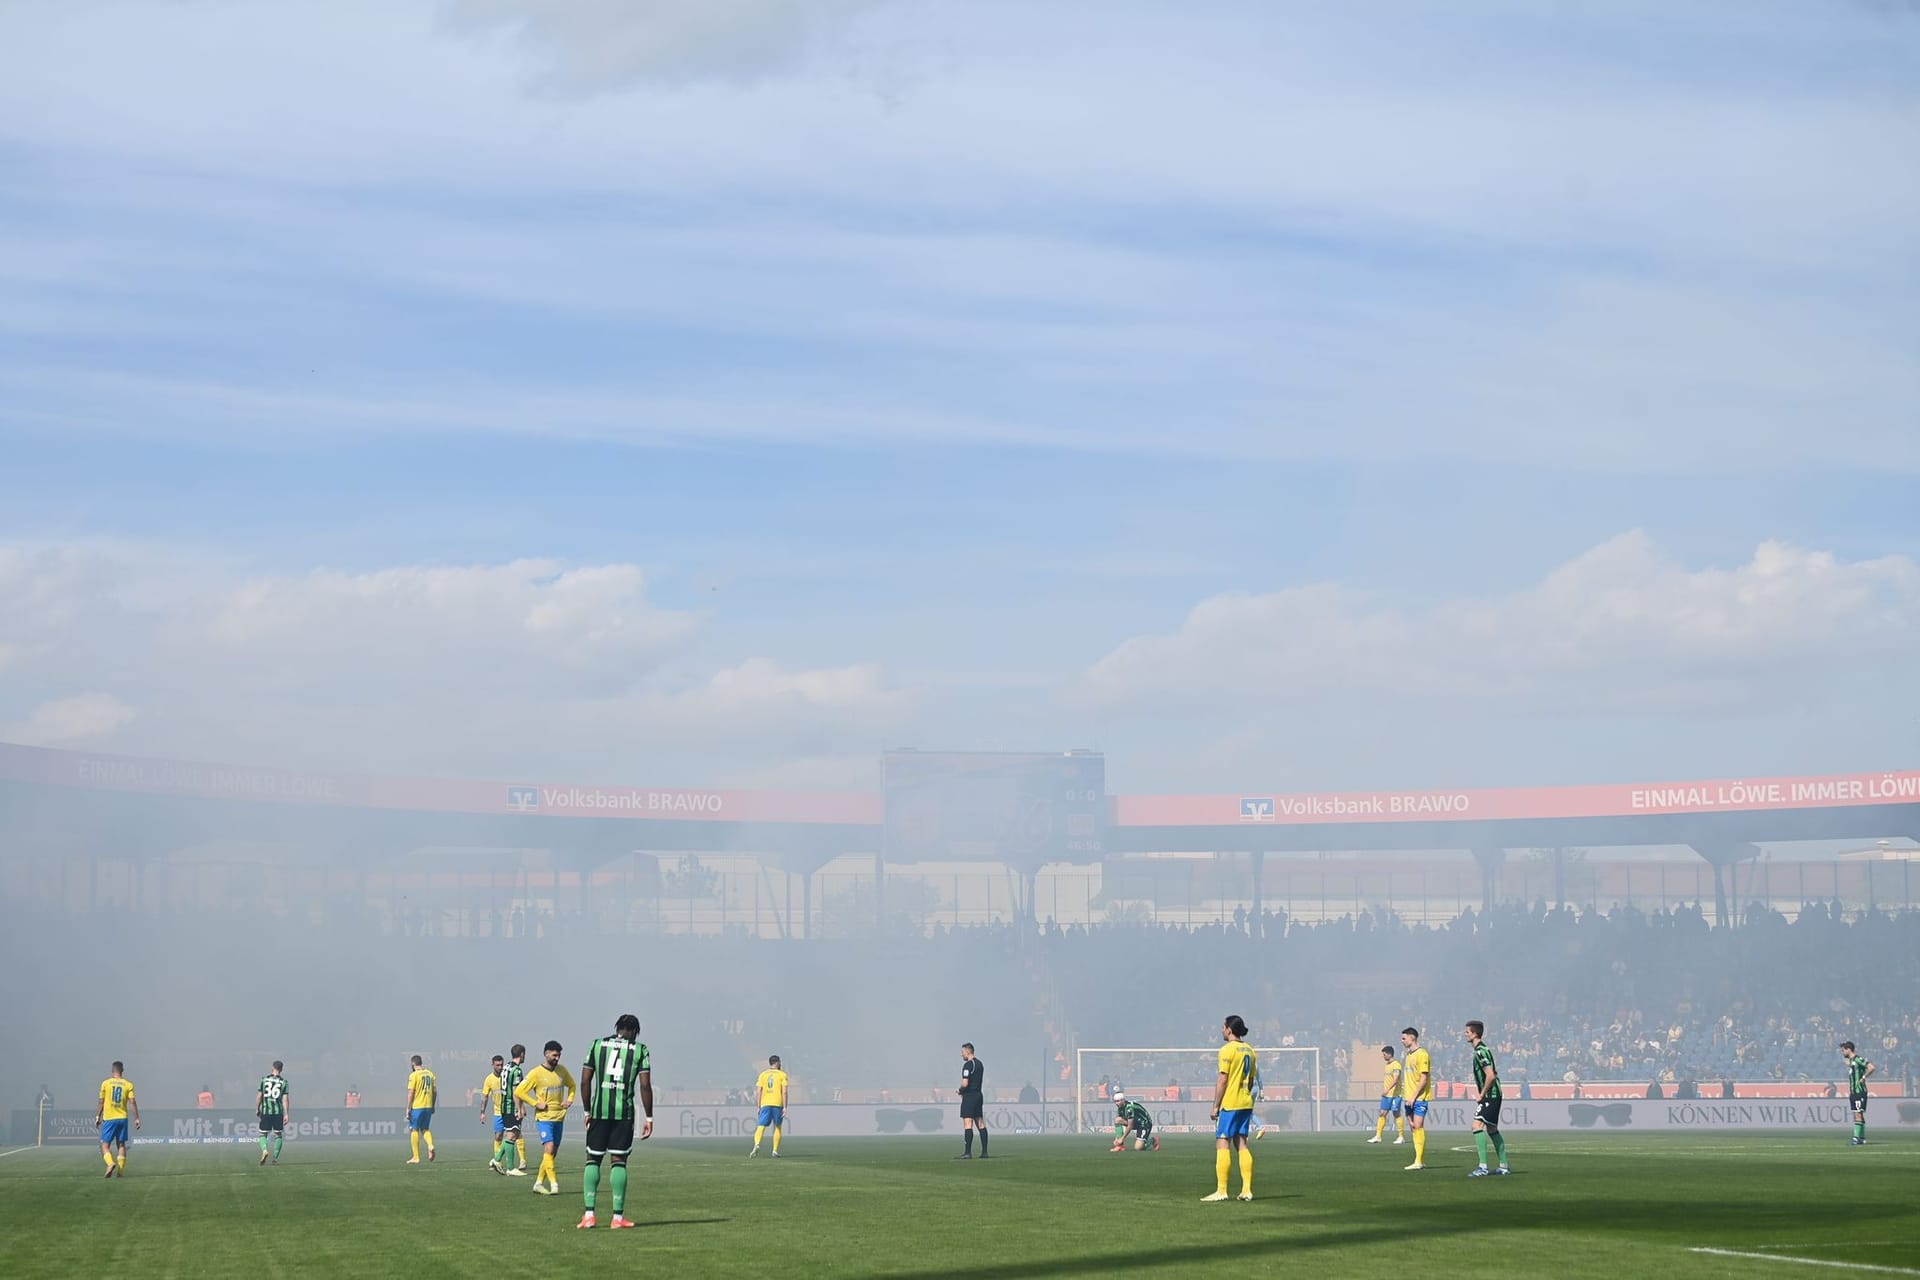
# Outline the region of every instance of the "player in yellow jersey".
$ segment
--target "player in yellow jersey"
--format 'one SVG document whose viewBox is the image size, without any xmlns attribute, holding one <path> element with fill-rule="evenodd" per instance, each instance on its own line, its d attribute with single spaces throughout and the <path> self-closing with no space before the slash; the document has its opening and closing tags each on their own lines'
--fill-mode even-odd
<svg viewBox="0 0 1920 1280">
<path fill-rule="evenodd" d="M 1253 1157 L 1248 1141 L 1258 1071 L 1255 1051 L 1244 1042 L 1248 1027 L 1238 1014 L 1227 1016 L 1222 1025 L 1223 1046 L 1218 1055 L 1218 1074 L 1212 1115 L 1216 1122 L 1216 1191 L 1202 1200 L 1209 1203 L 1228 1200 L 1228 1185 L 1234 1150 L 1238 1150 L 1242 1186 L 1237 1199 L 1252 1200 Z"/>
<path fill-rule="evenodd" d="M 787 1100 L 789 1078 L 782 1068 L 779 1055 L 771 1055 L 768 1061 L 768 1068 L 757 1077 L 756 1087 L 759 1103 L 757 1125 L 749 1158 L 759 1152 L 764 1134 L 770 1127 L 773 1135 L 771 1155 L 778 1158 L 783 1126 L 784 1110 Z"/>
<path fill-rule="evenodd" d="M 555 1160 L 563 1135 L 564 1121 L 577 1092 L 576 1082 L 560 1060 L 563 1049 L 559 1041 L 551 1040 L 545 1043 L 543 1064 L 528 1072 L 514 1092 L 516 1099 L 533 1112 L 539 1139 L 542 1145 L 543 1158 L 535 1176 L 534 1192 L 547 1195 L 559 1194 Z"/>
<path fill-rule="evenodd" d="M 484 1129 L 493 1120 L 498 1120 L 498 1105 L 505 1062 L 504 1056 L 496 1054 L 490 1060 L 490 1073 L 483 1081 L 480 1091 L 479 1119 Z M 489 1169 L 499 1172 L 497 1149 L 490 1158 Z M 497 1145 L 501 1126 L 495 1124 Z"/>
<path fill-rule="evenodd" d="M 1426 1141 L 1425 1122 L 1433 1092 L 1430 1053 L 1419 1045 L 1419 1033 L 1416 1028 L 1408 1027 L 1402 1031 L 1402 1042 L 1407 1050 L 1402 1078 L 1405 1117 L 1412 1131 L 1415 1159 L 1406 1169 L 1410 1171 L 1423 1170 Z"/>
<path fill-rule="evenodd" d="M 418 1164 L 421 1144 L 424 1139 L 429 1163 L 436 1158 L 431 1131 L 432 1115 L 437 1103 L 437 1078 L 432 1070 L 424 1067 L 422 1057 L 416 1054 L 410 1058 L 411 1071 L 408 1078 L 405 1118 L 408 1127 L 412 1154 L 408 1164 Z"/>
<path fill-rule="evenodd" d="M 1383 1083 L 1375 1134 L 1367 1140 L 1370 1145 L 1383 1141 L 1384 1130 L 1389 1118 L 1393 1120 L 1396 1131 L 1395 1146 L 1405 1142 L 1405 1121 L 1403 1111 L 1402 1080 L 1403 1068 L 1392 1045 L 1386 1045 L 1381 1048 L 1383 1059 Z"/>
<path fill-rule="evenodd" d="M 124 1176 L 128 1141 L 128 1118 L 131 1113 L 133 1129 L 140 1128 L 139 1110 L 133 1084 L 124 1077 L 124 1064 L 116 1060 L 112 1065 L 112 1074 L 101 1084 L 96 1115 L 102 1154 L 106 1167 L 105 1177 Z"/>
</svg>

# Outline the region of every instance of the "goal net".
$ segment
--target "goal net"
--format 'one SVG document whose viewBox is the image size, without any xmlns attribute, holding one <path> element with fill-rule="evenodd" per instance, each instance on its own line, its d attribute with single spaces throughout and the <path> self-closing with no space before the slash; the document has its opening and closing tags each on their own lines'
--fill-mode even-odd
<svg viewBox="0 0 1920 1280">
<path fill-rule="evenodd" d="M 1093 1047 L 1076 1049 L 1074 1070 L 1075 1132 L 1096 1132 L 1112 1127 L 1116 1108 L 1113 1096 L 1118 1090 L 1147 1107 L 1160 1133 L 1214 1132 L 1211 1110 L 1218 1073 L 1219 1045 L 1207 1048 L 1143 1048 Z M 1261 1087 L 1253 1111 L 1260 1124 L 1277 1130 L 1320 1131 L 1325 1096 L 1321 1071 L 1321 1050 L 1317 1047 L 1255 1047 Z"/>
</svg>

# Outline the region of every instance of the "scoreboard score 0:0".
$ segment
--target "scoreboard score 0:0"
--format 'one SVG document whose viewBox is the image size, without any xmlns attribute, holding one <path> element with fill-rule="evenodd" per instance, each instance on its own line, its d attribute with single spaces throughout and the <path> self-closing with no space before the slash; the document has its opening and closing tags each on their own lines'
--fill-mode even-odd
<svg viewBox="0 0 1920 1280">
<path fill-rule="evenodd" d="M 1092 753 L 932 753 L 896 750 L 882 756 L 885 855 L 896 861 L 999 861 L 1031 864 L 1096 856 L 1104 851 L 1107 811 L 1103 756 Z"/>
</svg>

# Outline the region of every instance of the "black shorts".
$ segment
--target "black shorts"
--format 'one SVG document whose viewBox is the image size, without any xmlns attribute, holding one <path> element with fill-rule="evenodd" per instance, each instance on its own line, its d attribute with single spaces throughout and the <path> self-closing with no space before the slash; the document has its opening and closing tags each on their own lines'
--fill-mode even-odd
<svg viewBox="0 0 1920 1280">
<path fill-rule="evenodd" d="M 258 1116 L 258 1126 L 260 1134 L 266 1134 L 272 1132 L 284 1132 L 284 1114 L 267 1115 L 263 1114 Z"/>
<path fill-rule="evenodd" d="M 961 1095 L 960 1104 L 960 1119 L 984 1119 L 984 1098 L 982 1092 L 974 1092 Z"/>
<path fill-rule="evenodd" d="M 620 1120 L 608 1120 L 590 1119 L 587 1124 L 585 1141 L 586 1151 L 590 1157 L 609 1155 L 625 1159 L 630 1153 L 635 1141 L 636 1121 L 632 1119 Z"/>
<path fill-rule="evenodd" d="M 1154 1125 L 1150 1120 L 1143 1122 L 1135 1122 L 1129 1125 L 1127 1132 L 1131 1134 L 1137 1134 L 1143 1137 L 1150 1136 Z"/>
<path fill-rule="evenodd" d="M 1475 1119 L 1483 1124 L 1486 1129 L 1492 1130 L 1499 1128 L 1500 1116 L 1503 1099 L 1498 1096 L 1479 1102 L 1476 1107 Z"/>
<path fill-rule="evenodd" d="M 1849 1106 L 1851 1111 L 1855 1112 L 1864 1113 L 1866 1109 L 1869 1096 L 1866 1092 L 1849 1093 Z"/>
</svg>

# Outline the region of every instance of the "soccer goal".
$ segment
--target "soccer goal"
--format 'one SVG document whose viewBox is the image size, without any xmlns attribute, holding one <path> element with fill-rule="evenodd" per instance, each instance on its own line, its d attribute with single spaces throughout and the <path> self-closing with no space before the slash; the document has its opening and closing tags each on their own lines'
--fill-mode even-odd
<svg viewBox="0 0 1920 1280">
<path fill-rule="evenodd" d="M 1160 1130 L 1171 1133 L 1213 1130 L 1210 1113 L 1216 1080 L 1219 1046 L 1200 1048 L 1149 1048 L 1093 1047 L 1075 1049 L 1075 1133 L 1096 1132 L 1112 1126 L 1114 1107 L 1111 1094 L 1117 1088 L 1149 1108 Z M 1319 1047 L 1256 1048 L 1260 1089 L 1254 1115 L 1265 1127 L 1317 1132 L 1322 1128 L 1324 1093 Z"/>
</svg>

